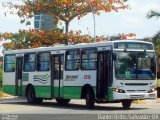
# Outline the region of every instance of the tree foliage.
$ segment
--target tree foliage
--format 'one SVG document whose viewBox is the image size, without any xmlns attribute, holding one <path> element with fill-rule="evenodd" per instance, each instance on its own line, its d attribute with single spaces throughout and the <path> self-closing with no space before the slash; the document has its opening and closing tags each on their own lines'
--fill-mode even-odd
<svg viewBox="0 0 160 120">
<path fill-rule="evenodd" d="M 28 30 L 19 30 L 19 32 L 17 33 L 1 33 L 0 36 L 0 40 L 11 40 L 10 42 L 6 43 L 3 44 L 4 49 L 6 50 L 23 49 L 40 47 L 44 47 L 51 46 L 55 44 L 65 44 L 67 39 L 70 43 L 70 44 L 83 43 L 89 43 L 93 41 L 93 37 L 92 37 L 88 35 L 83 35 L 82 36 L 81 31 L 71 31 L 67 33 L 63 33 L 62 30 L 57 29 L 55 30 L 39 30 L 39 31 L 32 29 Z M 97 41 L 95 42 L 100 42 L 113 40 L 120 39 L 126 39 L 129 37 L 133 37 L 136 35 L 132 33 L 128 34 L 120 34 L 112 36 L 96 36 L 95 40 Z"/>
<path fill-rule="evenodd" d="M 127 7 L 125 4 L 126 0 L 22 0 L 23 4 L 19 4 L 7 3 L 3 4 L 4 7 L 8 7 L 11 9 L 17 9 L 16 15 L 17 14 L 21 19 L 21 23 L 27 22 L 26 23 L 27 26 L 29 24 L 28 19 L 32 18 L 35 13 L 46 13 L 54 17 L 56 21 L 55 22 L 61 21 L 65 22 L 66 26 L 66 31 L 64 34 L 63 30 L 58 29 L 48 30 L 36 30 L 32 29 L 28 30 L 21 30 L 20 29 L 18 33 L 0 33 L 0 40 L 10 40 L 10 42 L 6 43 L 3 44 L 3 46 L 6 50 L 15 49 L 33 48 L 38 47 L 47 46 L 51 46 L 54 44 L 63 44 L 67 42 L 65 41 L 69 41 L 71 44 L 82 43 L 86 43 L 93 42 L 93 38 L 91 36 L 87 35 L 82 35 L 80 31 L 68 31 L 69 23 L 72 20 L 76 17 L 79 19 L 84 16 L 91 12 L 98 15 L 100 14 L 100 11 L 104 11 L 107 13 L 113 11 L 119 12 L 117 11 L 121 9 L 126 9 Z M 136 35 L 131 33 L 132 34 L 121 34 L 114 36 L 96 36 L 95 41 L 100 42 L 106 40 L 122 39 L 126 39 L 129 37 L 133 37 Z M 13 12 L 10 13 L 13 14 Z"/>
<path fill-rule="evenodd" d="M 66 32 L 68 32 L 68 29 L 70 21 L 74 19 L 76 16 L 79 19 L 84 16 L 91 12 L 92 12 L 99 15 L 100 13 L 100 11 L 104 11 L 108 13 L 109 12 L 114 11 L 118 12 L 119 9 L 126 9 L 127 7 L 125 4 L 126 0 L 23 0 L 23 4 L 21 5 L 11 3 L 5 4 L 6 7 L 6 5 L 11 8 L 15 8 L 19 11 L 17 13 L 20 18 L 22 23 L 26 21 L 26 19 L 32 18 L 33 17 L 33 13 L 46 13 L 50 15 L 50 16 L 54 16 L 56 24 L 58 20 L 65 22 L 66 28 Z"/>
<path fill-rule="evenodd" d="M 158 32 L 152 37 L 152 41 L 155 46 L 155 51 L 158 57 L 159 55 L 160 57 L 160 31 Z M 160 12 L 159 12 L 155 10 L 150 10 L 147 15 L 147 18 L 150 19 L 154 17 L 159 18 L 160 18 Z"/>
<path fill-rule="evenodd" d="M 155 10 L 150 10 L 147 15 L 147 18 L 150 19 L 154 17 L 159 18 L 160 16 L 160 12 L 159 12 Z"/>
<path fill-rule="evenodd" d="M 152 38 L 153 43 L 155 46 L 155 51 L 157 56 L 160 56 L 160 31 L 156 33 Z"/>
</svg>

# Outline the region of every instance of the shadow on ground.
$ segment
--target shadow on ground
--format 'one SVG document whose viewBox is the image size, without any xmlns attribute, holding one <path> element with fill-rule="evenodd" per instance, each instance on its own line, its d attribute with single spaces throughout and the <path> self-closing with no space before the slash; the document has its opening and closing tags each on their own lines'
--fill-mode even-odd
<svg viewBox="0 0 160 120">
<path fill-rule="evenodd" d="M 53 102 L 44 102 L 41 104 L 37 104 L 35 105 L 29 104 L 26 102 L 19 102 L 13 101 L 15 102 L 10 101 L 8 102 L 4 102 L 0 103 L 0 104 L 4 104 L 23 105 L 27 107 L 28 106 L 43 107 L 63 109 L 67 109 L 78 110 L 88 110 L 84 104 L 72 103 L 72 102 L 67 105 L 64 106 L 63 104 L 63 106 L 58 104 L 59 103 Z M 97 103 L 94 108 L 90 110 L 94 111 L 98 110 L 99 111 L 103 110 L 102 111 L 106 110 L 113 111 L 125 110 L 123 111 L 128 110 L 126 111 L 131 110 L 140 110 L 149 109 L 147 108 L 141 108 L 144 106 L 140 106 L 140 108 L 135 107 L 137 108 L 135 108 L 131 106 L 131 108 L 129 109 L 123 109 L 122 107 L 118 106 L 112 106 L 108 105 L 107 107 L 107 104 L 101 104 L 101 105 L 100 107 Z M 111 104 L 110 102 L 109 104 Z M 102 106 L 103 105 L 105 106 Z"/>
</svg>

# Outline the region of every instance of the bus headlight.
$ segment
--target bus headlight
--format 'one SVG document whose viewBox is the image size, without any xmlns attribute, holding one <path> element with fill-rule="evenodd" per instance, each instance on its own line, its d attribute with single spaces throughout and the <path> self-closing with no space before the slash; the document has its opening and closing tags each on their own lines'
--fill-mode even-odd
<svg viewBox="0 0 160 120">
<path fill-rule="evenodd" d="M 149 93 L 156 91 L 156 89 L 155 88 L 151 88 L 152 89 L 148 90 L 148 94 Z"/>
<path fill-rule="evenodd" d="M 113 91 L 116 92 L 121 93 L 125 93 L 125 91 L 121 89 L 115 88 L 113 88 Z"/>
</svg>

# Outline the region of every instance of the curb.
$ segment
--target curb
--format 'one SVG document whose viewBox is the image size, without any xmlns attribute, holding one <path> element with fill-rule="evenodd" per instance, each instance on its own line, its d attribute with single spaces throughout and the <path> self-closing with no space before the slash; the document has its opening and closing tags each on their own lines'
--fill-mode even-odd
<svg viewBox="0 0 160 120">
<path fill-rule="evenodd" d="M 0 97 L 0 102 L 22 102 L 26 101 L 26 98 L 22 97 L 12 96 L 10 97 Z"/>
</svg>

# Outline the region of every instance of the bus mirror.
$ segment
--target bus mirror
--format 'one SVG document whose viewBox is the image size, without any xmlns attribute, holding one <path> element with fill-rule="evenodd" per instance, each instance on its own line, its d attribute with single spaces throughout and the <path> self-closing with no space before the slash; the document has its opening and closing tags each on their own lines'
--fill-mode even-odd
<svg viewBox="0 0 160 120">
<path fill-rule="evenodd" d="M 112 56 L 113 60 L 117 60 L 117 57 L 114 52 Z"/>
<path fill-rule="evenodd" d="M 145 56 L 147 53 L 146 48 L 144 51 Z"/>
<path fill-rule="evenodd" d="M 124 50 L 125 54 L 127 51 L 126 47 Z"/>
</svg>

